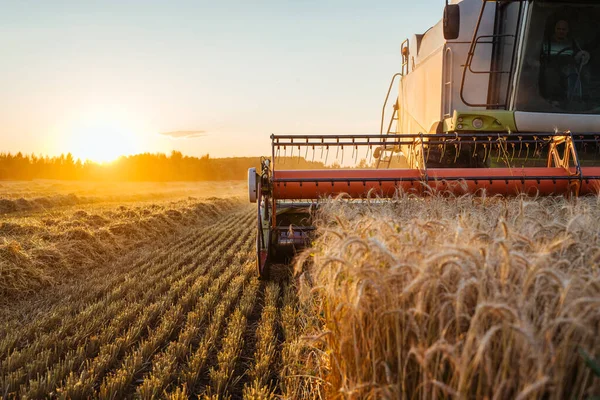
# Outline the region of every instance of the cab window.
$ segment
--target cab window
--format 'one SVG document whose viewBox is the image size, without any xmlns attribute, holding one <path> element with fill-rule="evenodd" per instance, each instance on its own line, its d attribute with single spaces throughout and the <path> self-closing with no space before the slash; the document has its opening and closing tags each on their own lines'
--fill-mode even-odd
<svg viewBox="0 0 600 400">
<path fill-rule="evenodd" d="M 600 18 L 600 5 L 559 2 L 534 2 L 531 17 L 517 96 L 517 110 L 523 111 L 569 113 L 600 113 L 600 26 L 597 22 Z"/>
</svg>

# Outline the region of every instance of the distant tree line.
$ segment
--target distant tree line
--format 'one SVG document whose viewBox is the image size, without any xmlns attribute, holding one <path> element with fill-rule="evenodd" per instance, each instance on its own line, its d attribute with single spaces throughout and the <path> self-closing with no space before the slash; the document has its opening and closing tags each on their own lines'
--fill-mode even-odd
<svg viewBox="0 0 600 400">
<path fill-rule="evenodd" d="M 70 153 L 54 157 L 7 153 L 0 153 L 0 180 L 20 180 L 43 179 L 76 180 L 150 181 L 193 181 L 216 180 L 235 180 L 246 179 L 248 168 L 253 167 L 260 168 L 260 157 L 211 158 L 208 154 L 201 157 L 184 156 L 181 152 L 174 151 L 169 155 L 158 153 L 146 153 L 128 156 L 123 156 L 111 163 L 101 164 L 87 160 L 83 162 L 79 159 L 75 159 Z M 312 169 L 325 168 L 324 163 L 307 161 L 300 157 L 288 158 L 278 161 L 287 169 Z"/>
</svg>

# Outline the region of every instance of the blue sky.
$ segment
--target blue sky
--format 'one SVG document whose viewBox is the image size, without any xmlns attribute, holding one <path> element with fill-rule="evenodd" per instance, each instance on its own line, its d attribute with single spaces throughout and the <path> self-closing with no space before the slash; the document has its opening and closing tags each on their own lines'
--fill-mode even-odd
<svg viewBox="0 0 600 400">
<path fill-rule="evenodd" d="M 255 2 L 231 1 L 4 1 L 0 2 L 0 88 L 0 151 L 57 154 L 70 151 L 79 157 L 106 158 L 115 154 L 180 150 L 189 155 L 233 156 L 267 154 L 269 133 L 347 133 L 374 132 L 378 130 L 381 107 L 391 76 L 400 69 L 400 42 L 414 33 L 422 33 L 441 18 L 444 0 L 404 1 L 259 1 Z M 191 138 L 172 138 L 158 133 L 189 130 L 206 132 Z"/>
</svg>

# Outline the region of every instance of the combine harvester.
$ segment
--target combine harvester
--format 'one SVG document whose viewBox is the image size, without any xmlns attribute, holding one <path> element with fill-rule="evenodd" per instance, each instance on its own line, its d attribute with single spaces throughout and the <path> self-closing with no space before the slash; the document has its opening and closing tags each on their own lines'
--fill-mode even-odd
<svg viewBox="0 0 600 400">
<path fill-rule="evenodd" d="M 471 194 L 504 195 L 582 195 L 598 193 L 600 185 L 600 27 L 600 3 L 596 0 L 556 1 L 531 0 L 513 1 L 464 0 L 445 5 L 443 19 L 425 33 L 404 41 L 401 46 L 401 71 L 393 76 L 383 107 L 380 133 L 371 135 L 271 135 L 272 156 L 262 160 L 261 170 L 249 169 L 249 200 L 257 203 L 257 261 L 259 275 L 266 276 L 270 262 L 288 257 L 310 243 L 311 213 L 320 198 L 346 193 L 354 199 L 367 196 L 392 197 L 399 190 L 420 195 L 437 192 L 453 195 Z M 388 126 L 384 131 L 384 115 L 395 79 L 399 78 L 398 94 Z M 321 169 L 294 170 L 294 164 L 314 158 L 315 152 L 326 159 Z M 348 161 L 358 161 L 360 154 L 363 168 L 347 168 Z M 337 168 L 326 165 L 332 158 L 336 154 Z M 353 153 L 344 161 L 344 151 Z"/>
</svg>

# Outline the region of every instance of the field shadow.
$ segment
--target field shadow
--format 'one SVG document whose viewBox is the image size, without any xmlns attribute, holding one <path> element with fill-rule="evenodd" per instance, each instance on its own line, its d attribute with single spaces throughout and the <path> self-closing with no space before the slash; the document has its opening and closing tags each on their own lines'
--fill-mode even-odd
<svg viewBox="0 0 600 400">
<path fill-rule="evenodd" d="M 293 277 L 293 259 L 288 262 L 271 263 L 269 266 L 268 275 L 265 280 L 276 282 L 280 284 L 288 284 Z"/>
</svg>

